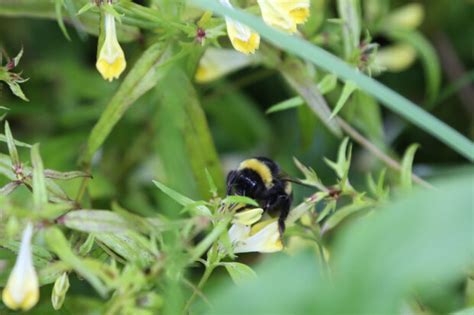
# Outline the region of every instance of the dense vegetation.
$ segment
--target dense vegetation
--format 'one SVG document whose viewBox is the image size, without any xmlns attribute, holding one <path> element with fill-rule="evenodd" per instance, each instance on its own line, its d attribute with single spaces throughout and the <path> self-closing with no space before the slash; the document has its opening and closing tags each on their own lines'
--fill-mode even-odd
<svg viewBox="0 0 474 315">
<path fill-rule="evenodd" d="M 0 163 L 0 315 L 18 311 L 33 314 L 413 314 L 474 314 L 473 169 L 473 118 L 472 1 L 342 0 L 143 0 L 0 0 L 0 104 L 2 124 Z M 305 185 L 293 184 L 294 198 L 283 236 L 275 218 L 269 216 L 256 201 L 244 196 L 226 196 L 226 173 L 252 156 L 266 156 L 276 161 L 289 177 Z"/>
</svg>

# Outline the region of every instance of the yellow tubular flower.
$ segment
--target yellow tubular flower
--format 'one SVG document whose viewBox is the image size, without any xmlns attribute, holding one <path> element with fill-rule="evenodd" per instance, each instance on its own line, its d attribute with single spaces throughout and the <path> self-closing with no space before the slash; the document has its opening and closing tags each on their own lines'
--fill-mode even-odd
<svg viewBox="0 0 474 315">
<path fill-rule="evenodd" d="M 309 16 L 310 0 L 257 0 L 260 7 L 263 19 L 266 24 L 290 33 L 295 33 L 297 30 L 297 25 L 306 22 Z"/>
<path fill-rule="evenodd" d="M 20 309 L 26 311 L 32 308 L 39 301 L 39 286 L 37 274 L 34 268 L 32 259 L 31 242 L 33 227 L 31 223 L 28 223 L 23 233 L 20 249 L 15 265 L 10 275 L 6 286 L 2 293 L 2 298 L 5 305 L 11 309 L 16 310 Z"/>
<path fill-rule="evenodd" d="M 231 19 L 226 17 L 227 32 L 233 46 L 236 50 L 241 52 L 245 54 L 253 54 L 259 47 L 260 42 L 260 38 L 259 34 L 253 31 L 247 26 Z M 219 0 L 222 4 L 232 9 L 232 6 L 228 0 Z"/>
<path fill-rule="evenodd" d="M 207 49 L 200 61 L 198 68 L 195 75 L 195 78 L 198 83 L 207 83 L 252 64 L 256 60 L 254 56 L 246 55 L 238 52 L 233 49 L 220 49 L 211 47 Z"/>
<path fill-rule="evenodd" d="M 105 33 L 105 38 L 101 48 L 99 54 L 96 64 L 97 69 L 105 80 L 111 81 L 114 79 L 119 77 L 126 67 L 126 62 L 124 53 L 117 39 L 115 21 L 113 15 L 105 12 L 104 21 L 105 25 L 104 29 Z"/>
</svg>

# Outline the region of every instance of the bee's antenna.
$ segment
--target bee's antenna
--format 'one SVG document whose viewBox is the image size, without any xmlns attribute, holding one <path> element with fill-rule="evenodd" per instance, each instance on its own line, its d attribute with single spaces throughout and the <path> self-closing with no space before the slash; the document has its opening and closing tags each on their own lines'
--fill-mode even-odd
<svg viewBox="0 0 474 315">
<path fill-rule="evenodd" d="M 286 176 L 282 176 L 284 177 L 279 178 L 283 181 L 289 182 L 301 185 L 307 187 L 315 188 L 315 186 L 305 183 L 299 179 L 295 178 L 293 178 Z"/>
</svg>

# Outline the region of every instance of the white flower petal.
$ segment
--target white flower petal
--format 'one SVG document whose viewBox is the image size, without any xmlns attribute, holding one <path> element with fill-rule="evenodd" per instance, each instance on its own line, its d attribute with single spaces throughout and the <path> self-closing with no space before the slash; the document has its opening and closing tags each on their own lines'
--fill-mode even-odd
<svg viewBox="0 0 474 315">
<path fill-rule="evenodd" d="M 3 302 L 10 308 L 16 310 L 18 309 L 27 310 L 31 309 L 38 301 L 39 297 L 39 286 L 37 274 L 34 268 L 32 259 L 31 240 L 33 231 L 33 227 L 31 223 L 28 223 L 23 233 L 20 249 L 15 265 L 10 275 L 6 286 L 2 293 Z"/>
<path fill-rule="evenodd" d="M 271 253 L 272 252 L 280 251 L 284 248 L 280 239 L 280 234 L 277 221 L 273 221 L 254 234 L 236 243 L 234 250 L 235 253 L 253 252 Z"/>
</svg>

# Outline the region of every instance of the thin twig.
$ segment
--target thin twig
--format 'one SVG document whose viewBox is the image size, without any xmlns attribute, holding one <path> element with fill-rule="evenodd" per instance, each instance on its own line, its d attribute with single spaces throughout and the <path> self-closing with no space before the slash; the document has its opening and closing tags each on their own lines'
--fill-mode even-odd
<svg viewBox="0 0 474 315">
<path fill-rule="evenodd" d="M 191 288 L 195 294 L 199 296 L 209 307 L 212 307 L 212 305 L 209 300 L 203 292 L 195 285 L 190 281 L 184 278 L 183 280 L 182 280 L 184 284 Z"/>
<path fill-rule="evenodd" d="M 440 60 L 442 66 L 450 82 L 454 82 L 466 75 L 466 69 L 455 50 L 451 42 L 445 33 L 439 32 L 435 38 L 434 43 L 441 57 Z M 466 110 L 470 115 L 474 115 L 474 105 L 473 101 L 474 97 L 474 89 L 471 84 L 467 84 L 459 89 L 458 92 L 459 99 Z"/>
<path fill-rule="evenodd" d="M 395 170 L 400 171 L 401 167 L 400 163 L 390 157 L 385 153 L 366 138 L 354 128 L 344 120 L 340 117 L 336 117 L 338 123 L 341 128 L 354 140 L 373 154 L 382 161 L 389 167 Z M 412 174 L 413 181 L 422 186 L 431 189 L 436 188 L 430 184 L 414 174 Z"/>
<path fill-rule="evenodd" d="M 204 273 L 199 282 L 197 286 L 198 290 L 194 290 L 191 296 L 187 302 L 184 308 L 183 313 L 186 313 L 189 309 L 193 302 L 196 297 L 201 290 L 204 285 L 207 281 L 215 268 L 215 266 L 207 266 Z"/>
</svg>

